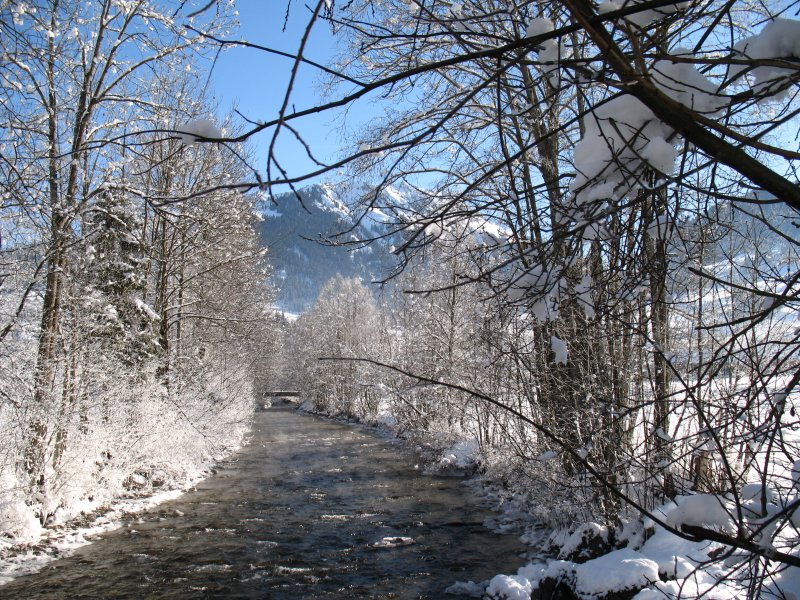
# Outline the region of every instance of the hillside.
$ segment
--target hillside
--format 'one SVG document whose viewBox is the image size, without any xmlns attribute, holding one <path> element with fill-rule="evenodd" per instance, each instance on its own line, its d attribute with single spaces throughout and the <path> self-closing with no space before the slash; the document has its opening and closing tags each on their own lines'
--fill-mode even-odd
<svg viewBox="0 0 800 600">
<path fill-rule="evenodd" d="M 274 270 L 273 279 L 278 288 L 277 305 L 284 311 L 298 313 L 308 308 L 316 299 L 324 283 L 338 273 L 346 277 L 360 277 L 366 282 L 379 280 L 388 273 L 393 263 L 393 257 L 390 251 L 391 239 L 380 239 L 369 245 L 353 244 L 354 241 L 378 237 L 388 230 L 389 217 L 378 209 L 371 210 L 365 219 L 356 225 L 359 213 L 353 206 L 360 190 L 356 191 L 326 184 L 318 184 L 301 189 L 302 205 L 294 194 L 288 193 L 276 196 L 275 202 L 261 212 L 264 218 L 259 230 L 261 241 L 268 248 L 270 260 Z M 396 190 L 390 189 L 386 193 L 401 195 Z"/>
</svg>

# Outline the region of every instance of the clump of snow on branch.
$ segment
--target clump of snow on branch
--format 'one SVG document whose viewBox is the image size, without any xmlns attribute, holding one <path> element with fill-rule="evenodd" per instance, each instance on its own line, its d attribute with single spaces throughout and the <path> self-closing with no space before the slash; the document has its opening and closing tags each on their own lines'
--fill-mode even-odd
<svg viewBox="0 0 800 600">
<path fill-rule="evenodd" d="M 592 297 L 593 283 L 591 275 L 587 274 L 581 280 L 575 287 L 575 293 L 579 303 L 582 307 L 588 319 L 593 319 L 596 315 Z"/>
<path fill-rule="evenodd" d="M 754 60 L 777 59 L 795 59 L 800 58 L 800 21 L 778 18 L 763 27 L 758 34 L 740 41 L 734 48 L 734 57 L 741 57 Z M 773 66 L 758 66 L 750 70 L 745 66 L 736 67 L 730 77 L 737 78 L 742 76 L 749 71 L 752 75 L 754 80 L 753 88 L 756 92 L 774 96 L 778 99 L 786 96 L 786 90 L 779 89 L 788 77 L 797 72 L 796 69 L 790 69 Z"/>
<path fill-rule="evenodd" d="M 547 270 L 544 265 L 535 264 L 516 276 L 507 290 L 508 297 L 513 302 L 518 302 L 527 299 L 535 299 L 529 307 L 531 315 L 541 324 L 557 320 L 559 313 L 559 305 L 562 292 L 566 284 L 557 271 Z"/>
<path fill-rule="evenodd" d="M 551 336 L 551 348 L 555 355 L 554 359 L 554 363 L 559 364 L 566 365 L 568 360 L 568 351 L 566 342 L 556 336 Z"/>
<path fill-rule="evenodd" d="M 526 28 L 525 37 L 534 37 L 546 34 L 554 31 L 554 26 L 552 21 L 547 18 L 533 18 L 528 24 Z"/>
<path fill-rule="evenodd" d="M 558 87 L 558 66 L 561 60 L 569 57 L 569 52 L 560 39 L 549 39 L 543 41 L 537 49 L 539 61 L 542 65 L 542 71 L 548 79 L 553 87 Z M 534 37 L 547 34 L 554 31 L 554 24 L 550 19 L 544 18 L 535 18 L 529 22 L 525 34 L 526 37 Z"/>
<path fill-rule="evenodd" d="M 673 14 L 678 10 L 688 6 L 689 2 L 683 2 L 652 9 L 644 9 L 628 15 L 624 19 L 641 28 L 646 27 L 661 18 Z M 598 5 L 598 13 L 603 14 L 646 3 L 647 0 L 605 0 Z"/>
<path fill-rule="evenodd" d="M 222 133 L 213 120 L 203 118 L 199 118 L 190 121 L 184 125 L 176 129 L 177 134 L 184 145 L 192 145 L 197 142 L 212 139 L 218 139 L 222 137 Z"/>
<path fill-rule="evenodd" d="M 651 75 L 654 83 L 662 92 L 674 100 L 693 110 L 702 113 L 715 113 L 723 107 L 727 100 L 717 93 L 717 87 L 691 64 L 674 61 L 670 59 L 657 60 L 652 68 Z M 692 51 L 678 47 L 671 52 L 674 57 L 688 57 L 693 56 Z"/>
<path fill-rule="evenodd" d="M 160 316 L 145 302 L 137 297 L 134 301 L 136 307 L 138 311 L 144 315 L 150 320 L 154 322 L 160 320 Z"/>
<path fill-rule="evenodd" d="M 632 176 L 648 164 L 660 173 L 672 173 L 677 155 L 677 151 L 672 143 L 667 142 L 673 131 L 657 119 L 649 109 L 637 99 L 628 95 L 622 95 L 613 98 L 593 111 L 586 120 L 585 137 L 575 146 L 574 157 L 577 174 L 570 185 L 571 191 L 575 192 L 578 205 L 596 200 L 617 199 L 622 197 L 636 186 L 636 180 Z"/>
<path fill-rule="evenodd" d="M 652 183 L 644 181 L 644 171 L 647 167 L 666 177 L 673 174 L 678 153 L 674 131 L 655 117 L 650 109 L 633 96 L 623 94 L 613 97 L 596 107 L 587 118 L 585 135 L 575 147 L 574 158 L 577 174 L 570 186 L 578 206 L 598 200 L 617 200 Z M 693 66 L 668 58 L 656 62 L 651 72 L 652 81 L 665 95 L 691 109 L 706 114 L 714 114 L 723 107 L 725 100 L 717 94 L 717 87 Z M 673 51 L 675 57 L 687 54 L 687 50 L 678 48 Z M 594 235 L 594 229 L 586 227 L 586 235 Z"/>
</svg>

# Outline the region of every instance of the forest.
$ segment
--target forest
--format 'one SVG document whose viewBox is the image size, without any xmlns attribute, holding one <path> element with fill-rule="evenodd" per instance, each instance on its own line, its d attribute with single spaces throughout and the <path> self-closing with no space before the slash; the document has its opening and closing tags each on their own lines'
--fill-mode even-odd
<svg viewBox="0 0 800 600">
<path fill-rule="evenodd" d="M 197 475 L 213 458 L 238 445 L 252 410 L 253 379 L 269 349 L 274 318 L 264 277 L 268 268 L 253 228 L 255 197 L 218 187 L 242 172 L 245 157 L 211 144 L 200 144 L 180 126 L 210 127 L 203 116 L 211 111 L 192 66 L 203 63 L 211 49 L 200 37 L 188 37 L 174 15 L 146 2 L 55 2 L 43 3 L 5 2 L 0 10 L 2 56 L 0 96 L 2 100 L 2 207 L 0 211 L 0 465 L 2 529 L 11 538 L 35 535 L 40 527 L 73 518 L 82 509 L 130 492 L 164 487 Z M 212 32 L 228 30 L 234 21 L 222 13 L 202 24 Z"/>
<path fill-rule="evenodd" d="M 234 2 L 123 0 L 20 2 L 0 3 L 0 143 L 0 482 L 0 527 L 5 545 L 72 517 L 85 505 L 185 481 L 240 444 L 258 393 L 271 387 L 300 389 L 309 411 L 381 425 L 429 451 L 433 469 L 469 471 L 553 531 L 601 540 L 602 551 L 640 560 L 649 541 L 666 536 L 706 550 L 701 560 L 673 556 L 640 576 L 635 598 L 795 598 L 800 592 L 800 444 L 797 405 L 800 398 L 800 189 L 797 182 L 800 62 L 800 5 L 795 1 L 671 0 L 326 0 L 276 7 L 276 19 L 299 11 L 307 25 L 291 53 L 238 38 Z M 303 206 L 303 185 L 336 179 L 364 183 L 348 196 L 355 225 L 325 233 L 324 244 L 353 252 L 388 247 L 393 263 L 373 280 L 335 275 L 299 319 L 287 322 L 275 307 L 269 248 L 260 248 L 258 221 L 292 196 Z M 241 113 L 217 114 L 204 85 L 217 53 L 233 46 L 285 56 L 289 76 L 276 113 L 245 120 Z M 581 561 L 572 557 L 497 580 L 485 593 L 494 598 L 529 598 L 549 579 L 568 584 L 574 597 L 599 598 L 597 589 L 581 583 Z M 337 159 L 323 160 L 303 135 L 304 119 L 377 110 L 377 116 L 343 135 Z M 322 61 L 305 53 L 310 39 L 323 28 L 336 39 L 337 54 Z M 275 148 L 285 138 L 302 147 L 313 167 L 296 170 Z M 296 100 L 297 78 L 314 71 L 321 90 L 311 103 Z"/>
</svg>

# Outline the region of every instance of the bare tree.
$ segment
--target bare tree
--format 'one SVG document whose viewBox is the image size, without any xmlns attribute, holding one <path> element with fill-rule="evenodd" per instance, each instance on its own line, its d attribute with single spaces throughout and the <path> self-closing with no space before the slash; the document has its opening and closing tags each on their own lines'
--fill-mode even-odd
<svg viewBox="0 0 800 600">
<path fill-rule="evenodd" d="M 610 521 L 629 508 L 648 514 L 656 502 L 702 489 L 729 495 L 737 534 L 719 535 L 687 522 L 671 528 L 684 535 L 716 539 L 749 552 L 755 564 L 764 557 L 793 564 L 787 552 L 760 551 L 762 537 L 792 545 L 748 513 L 753 498 L 743 491 L 757 465 L 761 490 L 776 489 L 780 500 L 770 503 L 771 492 L 759 492 L 759 514 L 770 523 L 786 523 L 795 507 L 791 464 L 796 451 L 785 435 L 796 425 L 788 407 L 797 396 L 797 338 L 782 325 L 797 296 L 796 232 L 786 228 L 800 208 L 796 170 L 797 22 L 788 18 L 792 4 L 754 7 L 740 2 L 645 3 L 572 0 L 559 5 L 537 2 L 342 2 L 324 12 L 320 1 L 311 13 L 309 32 L 323 14 L 347 45 L 330 78 L 331 101 L 280 115 L 243 135 L 269 130 L 276 135 L 308 114 L 358 104 L 379 93 L 391 104 L 382 116 L 354 136 L 353 150 L 341 160 L 304 175 L 275 177 L 268 184 L 294 183 L 350 164 L 354 174 L 379 180 L 378 191 L 363 198 L 363 211 L 380 208 L 398 217 L 389 235 L 400 236 L 399 270 L 424 259 L 430 245 L 452 235 L 451 256 L 471 256 L 450 281 L 409 290 L 424 295 L 476 285 L 504 323 L 514 323 L 507 354 L 530 410 L 519 411 L 515 401 L 483 393 L 479 388 L 417 372 L 420 383 L 438 382 L 506 410 L 533 432 L 539 447 L 557 453 L 565 485 L 598 491 L 592 511 Z M 384 203 L 379 189 L 398 180 L 417 188 L 421 201 L 411 205 Z M 471 252 L 473 233 L 482 221 L 495 226 L 480 252 Z M 755 229 L 771 232 L 761 249 L 751 250 Z M 302 43 L 294 67 L 306 60 Z"/>
</svg>

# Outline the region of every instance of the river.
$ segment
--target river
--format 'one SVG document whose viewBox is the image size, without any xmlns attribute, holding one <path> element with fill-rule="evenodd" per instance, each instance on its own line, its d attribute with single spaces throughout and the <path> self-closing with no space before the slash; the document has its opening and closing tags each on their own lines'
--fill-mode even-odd
<svg viewBox="0 0 800 600">
<path fill-rule="evenodd" d="M 0 597 L 7 599 L 146 598 L 304 599 L 308 598 L 435 599 L 460 597 L 443 593 L 454 581 L 480 581 L 501 572 L 513 572 L 521 565 L 524 548 L 516 536 L 495 534 L 482 525 L 491 514 L 459 478 L 424 475 L 415 466 L 416 457 L 399 442 L 362 428 L 299 413 L 290 407 L 278 406 L 256 413 L 250 442 L 193 491 L 162 505 L 40 571 L 0 587 Z"/>
</svg>

